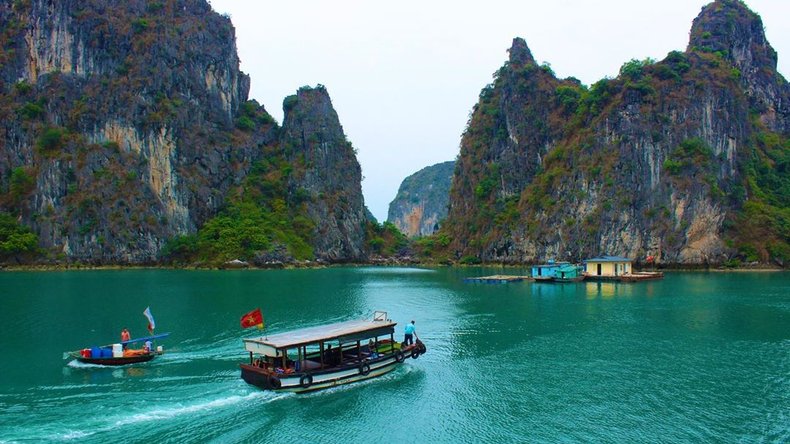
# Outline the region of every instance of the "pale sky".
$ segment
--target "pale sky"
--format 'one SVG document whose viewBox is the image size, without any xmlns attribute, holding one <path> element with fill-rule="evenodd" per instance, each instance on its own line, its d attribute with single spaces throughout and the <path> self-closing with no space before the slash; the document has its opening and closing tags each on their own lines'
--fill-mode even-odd
<svg viewBox="0 0 790 444">
<path fill-rule="evenodd" d="M 692 21 L 709 0 L 522 0 L 452 1 L 410 0 L 388 1 L 340 0 L 211 0 L 214 10 L 229 15 L 234 23 L 242 71 L 251 76 L 250 98 L 256 99 L 282 124 L 282 100 L 303 85 L 325 84 L 349 140 L 356 147 L 364 178 L 362 185 L 366 204 L 380 222 L 386 220 L 388 206 L 404 178 L 426 166 L 457 158 L 460 138 L 481 89 L 492 80 L 492 75 L 507 59 L 507 51 L 514 37 L 524 37 L 538 63 L 548 62 L 559 78 L 573 76 L 588 85 L 604 77 L 616 77 L 621 65 L 632 58 L 664 58 L 670 50 L 685 50 Z M 779 54 L 779 71 L 787 77 L 790 54 L 790 27 L 783 23 L 790 15 L 790 0 L 746 0 L 751 9 L 761 15 L 769 42 Z"/>
</svg>

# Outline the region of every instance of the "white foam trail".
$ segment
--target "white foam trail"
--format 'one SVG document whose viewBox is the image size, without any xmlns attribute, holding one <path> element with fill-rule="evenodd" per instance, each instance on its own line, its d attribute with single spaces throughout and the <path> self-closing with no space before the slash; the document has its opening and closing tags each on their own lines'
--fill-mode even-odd
<svg viewBox="0 0 790 444">
<path fill-rule="evenodd" d="M 181 406 L 173 408 L 162 408 L 143 413 L 139 413 L 127 418 L 119 420 L 114 423 L 115 427 L 165 419 L 169 419 L 183 415 L 235 405 L 244 402 L 261 399 L 268 403 L 288 395 L 282 394 L 273 395 L 266 392 L 256 391 L 243 396 L 231 396 L 193 405 Z"/>
<path fill-rule="evenodd" d="M 114 366 L 86 363 L 81 362 L 74 360 L 65 365 L 72 368 L 81 368 L 79 369 L 92 368 L 113 369 L 124 368 L 121 366 Z M 144 365 L 149 363 L 137 363 L 134 365 Z"/>
<path fill-rule="evenodd" d="M 57 386 L 40 386 L 35 388 L 36 390 L 47 391 L 54 391 L 67 390 L 87 388 L 94 387 L 105 387 L 109 386 L 118 385 L 122 383 L 109 383 L 107 384 L 80 384 Z"/>
<path fill-rule="evenodd" d="M 214 409 L 227 407 L 250 401 L 269 403 L 286 397 L 295 395 L 288 393 L 274 393 L 259 391 L 254 391 L 246 395 L 231 396 L 197 404 L 170 408 L 160 408 L 145 412 L 138 413 L 115 421 L 111 424 L 103 427 L 92 428 L 90 433 L 83 430 L 69 430 L 59 435 L 57 439 L 70 441 L 83 439 L 95 435 L 111 431 L 117 431 L 117 427 L 132 425 L 165 419 L 170 419 L 185 415 L 208 411 Z M 5 444 L 4 440 L 0 443 Z"/>
<path fill-rule="evenodd" d="M 81 431 L 70 431 L 61 436 L 62 439 L 67 440 L 82 439 L 90 436 L 95 433 L 92 433 Z"/>
</svg>

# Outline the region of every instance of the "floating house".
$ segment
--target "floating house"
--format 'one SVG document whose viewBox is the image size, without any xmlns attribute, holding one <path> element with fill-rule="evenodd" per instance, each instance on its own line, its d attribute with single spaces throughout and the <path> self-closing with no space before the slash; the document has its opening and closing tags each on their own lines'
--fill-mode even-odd
<svg viewBox="0 0 790 444">
<path fill-rule="evenodd" d="M 555 274 L 554 282 L 577 282 L 582 281 L 585 277 L 583 273 L 584 268 L 580 266 L 576 265 L 566 264 L 558 269 Z"/>
<path fill-rule="evenodd" d="M 532 266 L 531 273 L 532 278 L 538 281 L 551 281 L 557 276 L 557 272 L 564 266 L 571 265 L 567 262 L 555 262 L 551 260 L 546 264 L 536 265 Z"/>
<path fill-rule="evenodd" d="M 603 256 L 595 258 L 589 259 L 583 261 L 585 265 L 585 271 L 584 273 L 587 278 L 597 279 L 618 279 L 625 275 L 630 275 L 632 272 L 632 259 L 615 256 Z"/>
</svg>

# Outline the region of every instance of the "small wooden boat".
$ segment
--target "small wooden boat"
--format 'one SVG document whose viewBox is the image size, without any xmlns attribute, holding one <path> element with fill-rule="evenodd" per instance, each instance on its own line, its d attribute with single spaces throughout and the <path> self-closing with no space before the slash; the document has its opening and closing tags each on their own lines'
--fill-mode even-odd
<svg viewBox="0 0 790 444">
<path fill-rule="evenodd" d="M 139 363 L 150 361 L 159 355 L 164 353 L 163 347 L 159 346 L 155 349 L 124 349 L 123 346 L 129 344 L 151 341 L 169 336 L 171 333 L 164 333 L 158 335 L 143 337 L 108 345 L 83 349 L 64 353 L 64 359 L 71 357 L 82 363 L 99 365 L 116 366 Z"/>
<path fill-rule="evenodd" d="M 300 393 L 317 390 L 377 377 L 392 371 L 409 357 L 415 359 L 426 352 L 426 346 L 418 339 L 414 344 L 404 345 L 394 340 L 394 329 L 396 323 L 386 318 L 386 312 L 376 312 L 373 320 L 356 320 L 312 327 L 256 338 L 242 339 L 250 357 L 249 363 L 240 364 L 242 380 L 264 390 L 296 392 Z"/>
<path fill-rule="evenodd" d="M 143 353 L 128 356 L 116 357 L 103 357 L 95 358 L 82 356 L 74 352 L 70 352 L 70 356 L 75 358 L 78 362 L 98 365 L 117 366 L 145 362 L 152 360 L 157 354 L 157 352 L 146 352 L 143 350 L 138 350 Z"/>
</svg>

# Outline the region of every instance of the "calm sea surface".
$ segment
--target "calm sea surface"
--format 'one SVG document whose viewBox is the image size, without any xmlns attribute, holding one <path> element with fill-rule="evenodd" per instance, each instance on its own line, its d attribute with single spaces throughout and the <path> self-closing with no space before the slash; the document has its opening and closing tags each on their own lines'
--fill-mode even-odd
<svg viewBox="0 0 790 444">
<path fill-rule="evenodd" d="M 532 283 L 468 284 L 462 278 L 504 272 L 499 269 L 336 268 L 315 270 L 239 271 L 184 271 L 156 270 L 0 273 L 0 442 L 333 442 L 338 443 L 581 442 L 790 442 L 790 273 L 668 273 L 665 280 L 630 284 L 598 283 L 558 284 Z M 240 339 L 256 333 L 239 329 L 239 316 L 257 307 L 262 308 L 270 332 L 371 316 L 374 310 L 386 310 L 398 324 L 399 338 L 404 324 L 413 318 L 429 352 L 383 377 L 307 395 L 272 394 L 243 383 L 237 365 L 248 358 Z M 149 304 L 157 322 L 157 332 L 173 332 L 170 338 L 159 342 L 167 353 L 149 363 L 123 368 L 88 366 L 61 359 L 64 351 L 115 342 L 124 326 L 136 337 L 146 334 L 143 311 Z"/>
</svg>

